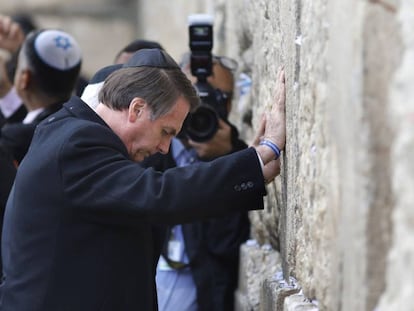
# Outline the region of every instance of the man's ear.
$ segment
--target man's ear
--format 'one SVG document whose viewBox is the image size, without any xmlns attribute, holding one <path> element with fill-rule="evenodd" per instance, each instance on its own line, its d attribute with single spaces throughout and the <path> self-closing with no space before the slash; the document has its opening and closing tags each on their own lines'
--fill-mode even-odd
<svg viewBox="0 0 414 311">
<path fill-rule="evenodd" d="M 129 105 L 128 118 L 130 122 L 134 122 L 142 116 L 143 112 L 146 107 L 147 104 L 145 100 L 141 98 L 137 97 L 134 97 Z"/>
<path fill-rule="evenodd" d="M 29 87 L 32 77 L 31 73 L 29 70 L 25 69 L 23 69 L 19 76 L 16 87 L 17 88 L 20 90 L 27 90 Z"/>
</svg>

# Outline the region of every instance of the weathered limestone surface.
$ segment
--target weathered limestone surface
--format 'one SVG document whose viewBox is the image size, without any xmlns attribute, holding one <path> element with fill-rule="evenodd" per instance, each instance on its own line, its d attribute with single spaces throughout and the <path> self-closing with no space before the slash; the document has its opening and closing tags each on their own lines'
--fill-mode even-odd
<svg viewBox="0 0 414 311">
<path fill-rule="evenodd" d="M 239 280 L 238 289 L 235 294 L 236 303 L 234 308 L 238 311 L 245 311 L 258 310 L 261 304 L 261 293 L 256 289 L 262 288 L 267 278 L 276 275 L 277 272 L 281 270 L 279 253 L 274 251 L 267 243 L 261 246 L 254 240 L 250 240 L 240 248 L 240 254 Z"/>
<path fill-rule="evenodd" d="M 253 83 L 251 99 L 252 104 L 253 124 L 258 124 L 263 109 L 272 103 L 275 75 L 280 64 L 285 66 L 287 85 L 287 96 L 288 138 L 281 177 L 269 189 L 266 211 L 253 213 L 251 218 L 255 225 L 252 235 L 260 242 L 270 242 L 275 249 L 280 249 L 282 256 L 282 264 L 285 275 L 296 275 L 305 286 L 305 293 L 311 297 L 316 295 L 315 290 L 326 292 L 329 282 L 330 250 L 334 228 L 332 221 L 333 213 L 327 211 L 328 202 L 327 189 L 330 177 L 328 170 L 330 165 L 327 141 L 327 113 L 325 109 L 327 99 L 327 71 L 326 48 L 328 33 L 328 26 L 325 1 L 317 1 L 302 3 L 298 1 L 246 1 L 242 3 L 235 1 L 229 4 L 238 18 L 228 22 L 230 31 L 236 29 L 237 40 L 229 47 L 230 55 L 239 55 L 242 66 L 252 77 Z M 318 283 L 314 277 L 318 270 L 323 273 L 323 282 Z"/>
<path fill-rule="evenodd" d="M 378 310 L 413 310 L 414 282 L 414 208 L 414 162 L 412 158 L 414 151 L 414 90 L 413 86 L 414 76 L 414 21 L 414 2 L 409 0 L 402 0 L 396 15 L 403 44 L 403 52 L 400 56 L 400 61 L 394 73 L 390 78 L 390 90 L 388 111 L 393 135 L 390 142 L 391 158 L 390 168 L 392 188 L 394 196 L 394 212 L 392 216 L 392 224 L 393 228 L 391 248 L 386 265 L 386 287 L 379 304 Z"/>
<path fill-rule="evenodd" d="M 270 104 L 276 69 L 282 63 L 285 67 L 287 84 L 287 130 L 288 138 L 281 176 L 270 189 L 265 211 L 252 213 L 253 237 L 261 243 L 270 243 L 276 249 L 280 249 L 285 277 L 295 276 L 306 297 L 319 300 L 318 307 L 322 310 L 373 310 L 386 287 L 385 274 L 392 233 L 396 225 L 392 220 L 396 197 L 401 196 L 394 185 L 393 169 L 395 161 L 391 152 L 391 143 L 399 133 L 394 132 L 389 116 L 394 114 L 395 105 L 390 99 L 390 93 L 406 104 L 399 114 L 411 115 L 407 105 L 409 95 L 400 93 L 402 81 L 409 81 L 412 68 L 402 72 L 402 56 L 406 48 L 402 45 L 401 20 L 409 30 L 408 21 L 412 21 L 412 15 L 398 12 L 412 12 L 407 3 L 404 11 L 397 1 L 234 1 L 227 1 L 226 54 L 235 55 L 240 60 L 242 69 L 252 77 L 253 83 L 249 99 L 251 104 L 238 113 L 239 126 L 247 137 L 251 137 L 252 129 L 242 122 L 243 114 L 251 113 L 253 126 L 257 125 L 264 107 Z M 401 172 L 408 173 L 412 169 L 400 159 Z M 400 72 L 400 83 L 393 82 L 396 72 Z M 410 68 L 410 59 L 407 55 L 404 68 Z M 409 147 L 401 144 L 404 149 L 407 160 Z M 404 132 L 405 142 L 413 137 Z M 413 178 L 409 173 L 404 179 Z"/>
<path fill-rule="evenodd" d="M 318 309 L 317 305 L 316 305 L 310 301 L 300 293 L 296 294 L 294 294 L 289 296 L 284 299 L 284 302 L 283 311 L 317 311 Z"/>
</svg>

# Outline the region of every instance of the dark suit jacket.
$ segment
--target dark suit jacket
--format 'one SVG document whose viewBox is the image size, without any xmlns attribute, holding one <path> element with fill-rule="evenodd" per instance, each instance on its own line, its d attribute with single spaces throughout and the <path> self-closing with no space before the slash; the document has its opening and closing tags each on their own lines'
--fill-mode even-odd
<svg viewBox="0 0 414 311">
<path fill-rule="evenodd" d="M 24 119 L 27 114 L 27 110 L 25 106 L 22 103 L 21 105 L 12 115 L 7 118 L 6 119 L 0 111 L 0 128 L 2 128 L 5 124 L 9 123 L 13 123 L 17 122 L 20 123 Z"/>
<path fill-rule="evenodd" d="M 0 144 L 4 146 L 9 150 L 15 160 L 20 163 L 29 148 L 36 126 L 43 120 L 53 113 L 57 111 L 62 107 L 62 103 L 57 103 L 49 106 L 36 117 L 32 122 L 28 124 L 24 124 L 20 122 L 8 122 L 2 127 L 1 131 L 0 140 Z"/>
<path fill-rule="evenodd" d="M 16 174 L 16 168 L 13 162 L 12 158 L 7 150 L 5 150 L 0 144 L 0 204 L 0 237 L 1 239 L 1 234 L 3 221 L 4 211 L 9 194 Z M 2 268 L 2 264 L 0 259 L 0 269 Z M 0 254 L 1 256 L 1 251 Z"/>
<path fill-rule="evenodd" d="M 190 261 L 191 272 L 197 289 L 197 301 L 199 311 L 223 311 L 234 310 L 234 294 L 238 281 L 239 251 L 240 245 L 248 239 L 250 231 L 250 224 L 247 211 L 241 212 L 234 212 L 227 216 L 189 223 L 183 224 L 182 229 L 187 255 Z M 157 154 L 148 158 L 140 164 L 145 167 L 152 167 L 159 171 L 163 171 L 176 166 L 171 151 L 166 155 Z M 248 147 L 245 143 L 239 139 L 237 129 L 232 125 L 232 138 L 233 152 L 239 151 Z M 169 236 L 170 228 L 164 228 L 164 255 L 165 257 Z M 210 187 L 207 183 L 206 188 Z"/>
<path fill-rule="evenodd" d="M 0 204 L 1 214 L 3 214 L 7 199 L 11 188 L 13 183 L 16 172 L 16 168 L 10 155 L 8 151 L 0 146 L 0 172 L 1 176 L 0 181 Z"/>
<path fill-rule="evenodd" d="M 125 146 L 116 134 L 79 98 L 74 97 L 59 111 L 37 126 L 30 149 L 21 163 L 6 207 L 2 243 L 4 280 L 0 287 L 0 311 L 61 311 L 156 310 L 155 271 L 153 236 L 153 225 L 158 223 L 171 224 L 195 221 L 249 208 L 263 208 L 263 197 L 266 193 L 260 164 L 255 150 L 251 148 L 208 163 L 202 163 L 188 167 L 171 169 L 162 174 L 151 169 L 145 169 L 130 160 Z"/>
</svg>

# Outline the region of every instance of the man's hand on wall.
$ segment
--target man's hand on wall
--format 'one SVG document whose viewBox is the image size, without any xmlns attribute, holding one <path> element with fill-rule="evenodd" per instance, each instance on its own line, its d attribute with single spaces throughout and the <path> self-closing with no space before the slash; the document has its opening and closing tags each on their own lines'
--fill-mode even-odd
<svg viewBox="0 0 414 311">
<path fill-rule="evenodd" d="M 270 111 L 266 116 L 266 123 L 264 135 L 264 139 L 268 139 L 274 143 L 278 146 L 280 150 L 284 149 L 286 136 L 286 127 L 285 104 L 285 78 L 284 71 L 281 67 L 278 72 L 277 79 L 275 94 L 275 99 Z"/>
<path fill-rule="evenodd" d="M 268 144 L 266 145 L 260 144 L 265 140 L 272 145 L 276 145 L 281 150 L 285 148 L 286 132 L 285 99 L 285 79 L 284 70 L 280 68 L 277 75 L 277 80 L 275 96 L 275 101 L 271 107 L 270 111 L 266 112 L 259 129 L 256 133 L 253 144 L 264 164 L 263 173 L 266 183 L 267 183 L 274 179 L 280 173 L 280 161 L 278 158 L 275 162 L 276 154 Z"/>
</svg>

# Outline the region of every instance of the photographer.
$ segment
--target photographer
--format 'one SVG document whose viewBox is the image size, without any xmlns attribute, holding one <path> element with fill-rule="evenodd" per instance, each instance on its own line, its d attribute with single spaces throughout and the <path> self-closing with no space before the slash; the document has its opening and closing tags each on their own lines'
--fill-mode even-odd
<svg viewBox="0 0 414 311">
<path fill-rule="evenodd" d="M 234 74 L 238 65 L 236 61 L 228 57 L 212 55 L 212 71 L 211 75 L 207 77 L 207 83 L 211 86 L 216 98 L 218 98 L 218 103 L 215 105 L 221 105 L 217 110 L 221 114 L 218 119 L 217 129 L 213 137 L 204 143 L 190 138 L 186 139 L 188 145 L 195 149 L 199 158 L 203 160 L 209 160 L 225 154 L 245 148 L 246 144 L 239 139 L 239 134 L 235 126 L 230 123 L 227 118 L 231 110 L 234 87 Z M 191 74 L 191 59 L 190 53 L 185 53 L 181 62 L 182 69 L 194 84 L 197 82 L 197 78 Z"/>
<path fill-rule="evenodd" d="M 175 226 L 168 229 L 162 256 L 157 267 L 157 286 L 159 310 L 234 310 L 234 292 L 237 286 L 239 255 L 239 246 L 249 238 L 250 225 L 247 212 L 235 212 L 225 217 Z M 176 166 L 183 166 L 200 161 L 207 161 L 246 148 L 246 144 L 239 139 L 237 129 L 226 120 L 218 119 L 218 128 L 213 137 L 205 142 L 197 142 L 186 138 L 174 139 L 168 155 L 157 155 L 145 161 L 142 165 L 151 166 L 163 171 L 168 168 Z M 231 96 L 234 84 L 233 73 L 238 63 L 228 58 L 213 56 L 212 75 L 208 77 L 208 82 L 216 92 L 227 93 L 226 100 L 220 103 L 228 112 L 231 108 Z M 196 80 L 190 73 L 189 55 L 185 55 L 181 64 L 183 70 L 194 84 Z"/>
</svg>

